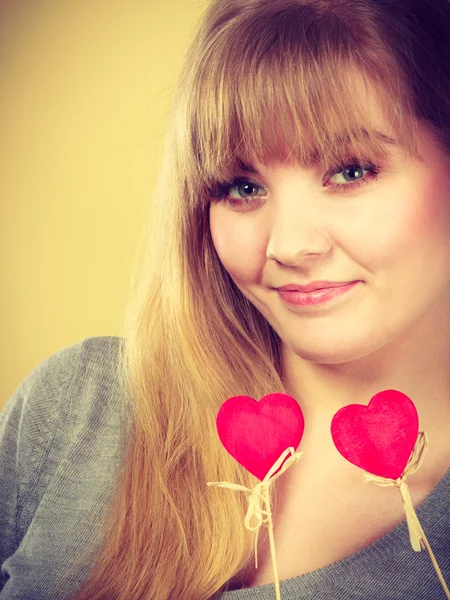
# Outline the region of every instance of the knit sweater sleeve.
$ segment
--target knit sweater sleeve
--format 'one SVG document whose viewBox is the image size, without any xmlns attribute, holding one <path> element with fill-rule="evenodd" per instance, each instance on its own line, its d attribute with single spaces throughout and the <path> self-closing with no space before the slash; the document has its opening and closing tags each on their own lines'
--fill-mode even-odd
<svg viewBox="0 0 450 600">
<path fill-rule="evenodd" d="M 97 537 L 98 526 L 111 498 L 125 448 L 121 436 L 123 423 L 115 368 L 120 337 L 89 338 L 61 350 L 43 361 L 21 383 L 0 414 L 0 600 L 62 600 L 68 597 L 85 577 L 102 540 Z M 86 557 L 75 572 L 71 567 L 80 556 Z"/>
</svg>

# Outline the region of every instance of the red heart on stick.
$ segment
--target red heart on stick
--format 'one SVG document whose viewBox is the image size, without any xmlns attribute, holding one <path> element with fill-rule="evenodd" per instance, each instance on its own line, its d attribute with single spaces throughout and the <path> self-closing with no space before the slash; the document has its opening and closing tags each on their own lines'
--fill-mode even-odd
<svg viewBox="0 0 450 600">
<path fill-rule="evenodd" d="M 263 397 L 259 401 L 247 396 L 237 396 L 227 399 L 219 409 L 216 420 L 216 424 L 219 437 L 226 450 L 246 469 L 262 481 L 273 465 L 283 452 L 289 447 L 297 448 L 300 443 L 304 429 L 304 420 L 302 411 L 295 399 L 288 395 L 280 393 L 273 393 Z"/>
<path fill-rule="evenodd" d="M 353 404 L 342 408 L 334 415 L 331 425 L 331 433 L 334 444 L 341 455 L 351 463 L 371 473 L 387 478 L 396 479 L 402 475 L 417 440 L 419 424 L 418 414 L 415 405 L 408 396 L 397 390 L 384 390 L 373 396 L 368 405 Z"/>
</svg>

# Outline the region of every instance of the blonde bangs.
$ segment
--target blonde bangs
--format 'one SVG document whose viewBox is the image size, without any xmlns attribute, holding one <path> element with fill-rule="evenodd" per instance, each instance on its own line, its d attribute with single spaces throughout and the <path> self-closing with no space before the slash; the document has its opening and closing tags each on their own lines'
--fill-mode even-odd
<svg viewBox="0 0 450 600">
<path fill-rule="evenodd" d="M 191 171 L 197 174 L 189 187 L 196 190 L 195 204 L 202 200 L 206 205 L 210 191 L 217 183 L 229 181 L 235 176 L 240 164 L 250 164 L 255 160 L 265 165 L 294 161 L 304 169 L 319 161 L 327 166 L 338 164 L 347 145 L 351 147 L 353 157 L 386 160 L 389 155 L 388 147 L 379 134 L 379 128 L 371 121 L 367 106 L 367 95 L 372 93 L 385 112 L 386 121 L 391 124 L 391 130 L 385 133 L 410 156 L 417 156 L 417 132 L 407 88 L 387 51 L 383 68 L 360 57 L 365 54 L 360 41 L 353 40 L 350 32 L 340 30 L 340 35 L 324 38 L 324 32 L 334 30 L 321 24 L 303 31 L 299 5 L 278 14 L 249 15 L 250 25 L 244 15 L 227 23 L 227 28 L 207 44 L 191 85 L 187 119 L 192 158 L 197 163 Z"/>
</svg>

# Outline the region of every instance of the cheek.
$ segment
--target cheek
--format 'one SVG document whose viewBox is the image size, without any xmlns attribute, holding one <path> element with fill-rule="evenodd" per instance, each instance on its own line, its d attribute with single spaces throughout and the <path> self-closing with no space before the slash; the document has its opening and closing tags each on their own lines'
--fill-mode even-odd
<svg viewBox="0 0 450 600">
<path fill-rule="evenodd" d="M 403 238 L 409 242 L 416 252 L 422 247 L 424 252 L 433 248 L 438 251 L 448 247 L 448 241 L 450 218 L 450 194 L 448 190 L 449 181 L 431 175 L 417 182 L 417 186 L 410 187 L 406 195 L 407 201 L 403 203 L 403 210 L 396 222 L 398 238 Z"/>
<path fill-rule="evenodd" d="M 447 236 L 449 231 L 450 213 L 450 182 L 449 178 L 438 177 L 438 172 L 429 172 L 424 170 L 419 178 L 416 172 L 407 173 L 397 185 L 390 183 L 388 192 L 383 198 L 378 207 L 370 217 L 369 240 L 388 250 L 390 245 L 397 248 L 399 244 L 412 245 L 416 248 L 418 244 L 428 239 L 432 242 L 435 237 L 441 238 L 443 231 Z"/>
<path fill-rule="evenodd" d="M 265 263 L 265 253 L 266 243 L 260 229 L 254 224 L 245 219 L 242 215 L 227 214 L 218 207 L 212 207 L 210 211 L 210 230 L 214 246 L 221 262 L 226 270 L 235 281 L 253 281 L 259 277 Z"/>
<path fill-rule="evenodd" d="M 422 235 L 442 237 L 443 234 L 447 240 L 450 232 L 450 176 L 445 179 L 441 178 L 432 178 L 427 182 L 427 186 L 421 191 L 421 205 L 415 216 L 414 221 L 415 226 Z"/>
<path fill-rule="evenodd" d="M 415 252 L 416 259 L 424 278 L 432 290 L 436 285 L 438 289 L 443 282 L 448 280 L 449 272 L 450 229 L 450 181 L 447 180 L 445 184 L 437 178 L 431 178 L 420 191 L 420 202 L 417 206 L 417 210 L 413 212 L 410 222 L 412 234 L 414 238 L 415 248 L 411 248 L 411 253 Z"/>
<path fill-rule="evenodd" d="M 419 273 L 428 279 L 436 278 L 436 272 L 441 272 L 444 265 L 448 262 L 450 223 L 450 194 L 442 186 L 443 182 L 434 177 L 425 175 L 420 180 L 411 178 L 408 183 L 397 188 L 391 186 L 382 210 L 373 214 L 365 242 L 361 247 L 364 251 L 365 264 L 376 269 L 383 269 L 400 278 L 409 278 L 412 273 Z"/>
</svg>

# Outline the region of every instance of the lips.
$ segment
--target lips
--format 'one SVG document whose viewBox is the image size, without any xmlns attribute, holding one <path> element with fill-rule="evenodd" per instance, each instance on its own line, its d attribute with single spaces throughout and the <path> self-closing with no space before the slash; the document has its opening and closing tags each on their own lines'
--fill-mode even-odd
<svg viewBox="0 0 450 600">
<path fill-rule="evenodd" d="M 285 285 L 277 288 L 280 291 L 292 291 L 308 293 L 309 292 L 326 289 L 345 286 L 354 282 L 351 280 L 349 281 L 343 281 L 339 282 L 333 281 L 317 281 L 304 285 L 293 284 L 295 283 Z"/>
<path fill-rule="evenodd" d="M 353 288 L 358 285 L 359 281 L 355 281 L 347 284 L 314 290 L 309 292 L 277 290 L 282 300 L 288 304 L 294 306 L 309 306 L 322 304 L 346 294 Z"/>
</svg>

